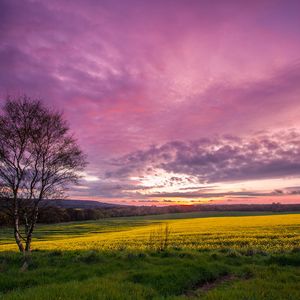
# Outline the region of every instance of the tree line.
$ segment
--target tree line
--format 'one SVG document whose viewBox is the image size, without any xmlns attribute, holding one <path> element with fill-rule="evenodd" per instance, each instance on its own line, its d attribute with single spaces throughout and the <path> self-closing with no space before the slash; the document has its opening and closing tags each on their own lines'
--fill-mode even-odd
<svg viewBox="0 0 300 300">
<path fill-rule="evenodd" d="M 125 217 L 138 216 L 153 215 L 173 213 L 196 212 L 227 212 L 229 211 L 244 212 L 258 211 L 263 212 L 283 212 L 300 211 L 300 204 L 286 204 L 275 203 L 271 204 L 254 204 L 248 205 L 244 204 L 228 205 L 179 205 L 159 207 L 157 206 L 117 206 L 98 208 L 67 208 L 55 206 L 41 206 L 39 212 L 38 223 L 48 224 L 77 221 L 93 220 L 97 220 L 114 217 Z M 6 213 L 1 210 L 0 213 L 0 226 L 13 226 L 13 219 L 9 217 Z M 21 212 L 20 217 L 20 225 L 25 225 L 25 216 Z"/>
</svg>

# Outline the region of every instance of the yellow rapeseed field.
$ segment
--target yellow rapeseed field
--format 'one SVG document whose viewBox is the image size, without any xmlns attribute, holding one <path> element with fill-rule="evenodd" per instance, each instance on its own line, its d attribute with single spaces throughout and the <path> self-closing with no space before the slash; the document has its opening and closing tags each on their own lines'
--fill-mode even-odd
<svg viewBox="0 0 300 300">
<path fill-rule="evenodd" d="M 170 232 L 168 239 L 168 246 L 172 248 L 185 249 L 213 249 L 228 248 L 240 250 L 249 249 L 276 252 L 294 249 L 300 247 L 300 214 L 285 214 L 281 215 L 253 216 L 218 217 L 200 218 L 172 219 L 151 220 L 137 225 L 134 218 L 123 218 L 125 226 L 121 227 L 115 225 L 114 223 L 107 225 L 107 221 L 84 222 L 71 225 L 64 224 L 60 225 L 51 225 L 44 228 L 48 231 L 39 239 L 33 240 L 33 249 L 48 250 L 85 250 L 89 249 L 108 250 L 132 249 L 143 250 L 149 248 L 151 243 L 150 238 L 153 232 L 158 233 L 161 229 L 164 236 L 164 229 L 167 223 Z M 0 251 L 17 250 L 15 245 L 11 239 L 10 241 L 0 244 Z M 68 226 L 75 226 L 77 231 L 71 235 L 63 234 Z M 83 234 L 80 229 L 87 228 L 90 229 Z M 106 222 L 105 229 L 102 225 Z M 147 216 L 143 219 L 147 221 Z"/>
</svg>

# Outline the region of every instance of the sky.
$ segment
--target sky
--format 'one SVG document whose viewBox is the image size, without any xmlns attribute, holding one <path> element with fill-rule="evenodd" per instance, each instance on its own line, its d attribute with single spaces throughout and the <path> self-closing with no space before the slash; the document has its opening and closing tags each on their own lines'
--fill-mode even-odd
<svg viewBox="0 0 300 300">
<path fill-rule="evenodd" d="M 40 98 L 47 105 L 63 112 L 89 163 L 78 186 L 71 188 L 68 193 L 72 199 L 92 199 L 106 202 L 141 205 L 157 205 L 215 203 L 300 203 L 300 1 L 284 0 L 222 0 L 218 1 L 186 0 L 50 0 L 0 0 L 0 103 L 9 95 L 16 96 L 26 94 L 33 98 Z"/>
</svg>

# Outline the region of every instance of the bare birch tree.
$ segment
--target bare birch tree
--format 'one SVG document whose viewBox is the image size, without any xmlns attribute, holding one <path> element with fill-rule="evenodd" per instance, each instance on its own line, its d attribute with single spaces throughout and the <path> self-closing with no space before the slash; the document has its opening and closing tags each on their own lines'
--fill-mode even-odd
<svg viewBox="0 0 300 300">
<path fill-rule="evenodd" d="M 39 206 L 42 200 L 61 197 L 66 187 L 70 184 L 76 184 L 86 163 L 85 157 L 72 136 L 69 132 L 69 128 L 61 113 L 47 107 L 40 101 L 23 96 L 18 98 L 8 97 L 0 113 L 0 193 L 2 208 L 12 219 L 14 228 L 14 237 L 19 249 L 25 256 L 30 253 L 32 236 L 38 217 Z"/>
</svg>

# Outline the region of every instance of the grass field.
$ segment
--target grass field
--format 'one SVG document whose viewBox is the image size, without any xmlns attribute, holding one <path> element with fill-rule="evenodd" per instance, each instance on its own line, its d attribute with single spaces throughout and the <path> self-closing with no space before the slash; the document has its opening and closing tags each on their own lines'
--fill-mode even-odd
<svg viewBox="0 0 300 300">
<path fill-rule="evenodd" d="M 38 226 L 33 244 L 32 263 L 28 271 L 20 272 L 21 258 L 11 237 L 11 229 L 1 229 L 0 238 L 0 299 L 223 299 L 300 299 L 300 213 L 288 214 L 236 213 L 187 213 L 155 216 L 106 219 L 99 221 L 81 222 Z M 165 228 L 170 231 L 163 251 L 159 251 L 161 242 L 166 240 Z"/>
</svg>

